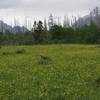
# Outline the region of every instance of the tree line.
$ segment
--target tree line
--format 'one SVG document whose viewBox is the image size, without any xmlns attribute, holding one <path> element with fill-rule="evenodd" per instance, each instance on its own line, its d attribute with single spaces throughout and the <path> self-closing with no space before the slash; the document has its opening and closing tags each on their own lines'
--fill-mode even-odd
<svg viewBox="0 0 100 100">
<path fill-rule="evenodd" d="M 42 21 L 39 21 L 37 25 L 34 30 L 35 31 L 29 32 L 27 32 L 23 34 L 19 34 L 9 33 L 10 32 L 3 34 L 5 33 L 0 33 L 0 44 L 17 44 L 21 45 L 26 44 L 24 45 L 37 44 L 44 44 L 61 43 L 84 43 L 93 44 L 100 43 L 100 28 L 98 27 L 94 24 L 81 26 L 82 27 L 74 28 L 70 27 L 66 28 L 61 26 L 55 25 L 52 26 L 49 31 L 44 28 L 42 24 Z"/>
<path fill-rule="evenodd" d="M 85 22 L 80 21 L 80 18 L 77 19 L 75 16 L 71 21 L 66 16 L 64 17 L 63 26 L 60 22 L 59 17 L 58 18 L 58 23 L 54 21 L 54 16 L 53 18 L 52 13 L 49 17 L 48 24 L 46 19 L 45 18 L 43 23 L 41 20 L 37 21 L 34 21 L 32 30 L 22 33 L 15 34 L 17 33 L 12 33 L 8 31 L 5 33 L 1 32 L 0 35 L 0 44 L 16 44 L 20 45 L 23 44 L 27 45 L 34 44 L 44 44 L 61 43 L 76 43 L 95 44 L 100 43 L 100 16 L 97 6 L 95 10 L 94 8 L 94 11 L 90 12 L 90 17 L 87 23 Z"/>
</svg>

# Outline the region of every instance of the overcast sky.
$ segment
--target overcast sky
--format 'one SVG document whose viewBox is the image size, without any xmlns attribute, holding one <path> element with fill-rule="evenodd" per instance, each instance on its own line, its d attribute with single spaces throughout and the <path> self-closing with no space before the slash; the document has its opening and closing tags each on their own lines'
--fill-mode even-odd
<svg viewBox="0 0 100 100">
<path fill-rule="evenodd" d="M 17 17 L 15 16 L 19 17 L 18 16 L 22 18 L 22 16 L 27 16 L 41 18 L 49 16 L 50 12 L 51 13 L 57 16 L 63 16 L 69 14 L 73 14 L 84 15 L 88 13 L 89 9 L 93 9 L 95 7 L 100 5 L 100 0 L 0 0 L 0 14 L 1 18 L 2 16 L 4 17 L 8 17 L 8 19 L 14 16 Z"/>
</svg>

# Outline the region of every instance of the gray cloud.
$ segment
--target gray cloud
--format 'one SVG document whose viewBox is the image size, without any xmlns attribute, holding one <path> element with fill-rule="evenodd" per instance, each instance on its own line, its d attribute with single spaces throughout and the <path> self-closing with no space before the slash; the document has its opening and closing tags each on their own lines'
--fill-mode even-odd
<svg viewBox="0 0 100 100">
<path fill-rule="evenodd" d="M 64 15 L 67 15 L 68 13 L 72 14 L 76 14 L 77 16 L 77 12 L 80 15 L 84 15 L 88 13 L 89 9 L 93 9 L 95 6 L 99 6 L 100 4 L 100 0 L 0 0 L 0 20 L 2 20 L 7 23 L 12 25 L 13 23 L 14 25 L 14 17 L 18 18 L 17 19 L 20 23 L 20 24 L 24 25 L 25 24 L 24 20 L 25 22 L 25 16 L 28 16 L 30 18 L 31 22 L 32 22 L 37 19 L 37 20 L 39 19 L 43 20 L 44 16 L 45 17 L 47 18 L 51 12 L 54 16 L 60 16 L 62 21 Z"/>
<path fill-rule="evenodd" d="M 17 1 L 19 0 L 0 0 L 0 8 L 3 9 L 13 8 L 18 7 L 18 2 L 19 4 L 21 3 Z"/>
<path fill-rule="evenodd" d="M 84 12 L 89 10 L 90 9 L 94 8 L 96 6 L 100 5 L 100 1 L 98 0 L 0 0 L 0 13 L 1 11 L 0 15 L 27 15 L 27 14 L 31 15 L 35 15 L 39 16 L 40 14 L 40 16 L 44 15 L 44 16 L 49 14 L 52 13 L 61 15 L 62 14 L 70 13 L 76 11 L 82 11 Z"/>
</svg>

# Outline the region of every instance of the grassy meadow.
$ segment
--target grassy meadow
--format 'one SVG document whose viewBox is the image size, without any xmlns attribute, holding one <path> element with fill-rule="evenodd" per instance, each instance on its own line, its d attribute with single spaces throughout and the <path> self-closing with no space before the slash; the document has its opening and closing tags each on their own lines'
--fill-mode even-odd
<svg viewBox="0 0 100 100">
<path fill-rule="evenodd" d="M 23 46 L 1 46 L 0 49 L 0 100 L 100 100 L 100 45 L 65 45 L 61 44 L 59 45 L 43 45 Z"/>
</svg>

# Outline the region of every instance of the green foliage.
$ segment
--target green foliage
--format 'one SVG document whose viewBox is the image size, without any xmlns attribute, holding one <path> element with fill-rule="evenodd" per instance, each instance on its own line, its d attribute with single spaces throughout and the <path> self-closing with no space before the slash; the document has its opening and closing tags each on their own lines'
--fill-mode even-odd
<svg viewBox="0 0 100 100">
<path fill-rule="evenodd" d="M 79 28 L 74 29 L 70 27 L 68 28 L 64 28 L 60 26 L 55 25 L 55 26 L 52 27 L 50 31 L 52 39 L 52 40 L 56 40 L 56 42 L 60 42 L 59 41 L 62 43 L 91 43 L 89 44 L 96 43 L 100 43 L 100 30 L 96 25 L 92 24 L 90 25 L 86 25 L 82 26 Z"/>
<path fill-rule="evenodd" d="M 24 33 L 25 34 L 19 33 L 20 34 L 8 33 L 0 33 L 0 44 L 4 45 L 7 44 L 5 45 L 9 44 L 22 45 L 26 45 L 33 44 L 33 37 L 31 33 L 26 34 Z"/>
<path fill-rule="evenodd" d="M 100 28 L 98 28 L 95 24 L 87 25 L 82 26 L 78 28 L 75 28 L 75 29 L 71 27 L 67 28 L 65 28 L 61 26 L 56 25 L 52 26 L 50 30 L 48 31 L 47 32 L 43 26 L 43 24 L 40 20 L 37 25 L 36 21 L 35 23 L 33 31 L 34 30 L 33 32 L 25 33 L 21 33 L 17 34 L 6 32 L 8 33 L 0 33 L 0 44 L 14 44 L 21 45 L 25 44 L 23 45 L 39 44 L 46 44 L 50 43 L 48 44 L 55 43 L 77 43 L 94 44 L 99 44 L 100 42 Z"/>
<path fill-rule="evenodd" d="M 52 39 L 56 39 L 60 40 L 64 38 L 63 33 L 64 35 L 64 31 L 62 27 L 60 26 L 54 25 L 50 30 L 50 31 L 52 38 Z"/>
<path fill-rule="evenodd" d="M 78 33 L 79 33 L 80 41 L 84 43 L 97 43 L 99 38 L 100 38 L 100 30 L 96 25 L 92 24 L 93 25 L 87 26 L 88 25 L 82 26 L 83 27 L 79 28 Z"/>
<path fill-rule="evenodd" d="M 37 25 L 38 26 L 35 26 L 33 34 L 33 37 L 36 43 L 41 43 L 43 40 L 44 30 L 43 29 L 43 25 L 42 21 L 39 21 Z M 35 22 L 35 24 L 36 24 L 36 23 Z"/>
</svg>

